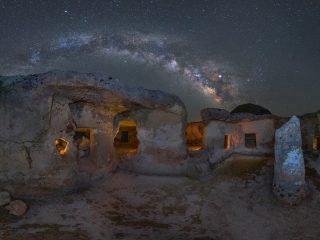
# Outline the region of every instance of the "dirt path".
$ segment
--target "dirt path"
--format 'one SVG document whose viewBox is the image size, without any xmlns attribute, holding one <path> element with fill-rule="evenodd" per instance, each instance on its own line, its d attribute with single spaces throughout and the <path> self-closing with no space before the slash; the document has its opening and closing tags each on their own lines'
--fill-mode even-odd
<svg viewBox="0 0 320 240">
<path fill-rule="evenodd" d="M 110 179 L 84 192 L 46 200 L 29 202 L 30 208 L 26 216 L 20 219 L 8 216 L 4 211 L 0 211 L 0 239 L 79 239 L 216 239 L 233 239 L 238 240 L 257 239 L 261 240 L 268 239 L 276 240 L 295 239 L 320 239 L 319 217 L 320 213 L 320 192 L 313 187 L 313 194 L 300 205 L 295 207 L 288 207 L 278 204 L 271 192 L 272 174 L 272 164 L 269 159 L 242 159 L 234 158 L 227 161 L 213 170 L 212 176 L 200 181 L 184 178 L 153 177 L 129 175 L 124 173 L 117 173 Z"/>
</svg>

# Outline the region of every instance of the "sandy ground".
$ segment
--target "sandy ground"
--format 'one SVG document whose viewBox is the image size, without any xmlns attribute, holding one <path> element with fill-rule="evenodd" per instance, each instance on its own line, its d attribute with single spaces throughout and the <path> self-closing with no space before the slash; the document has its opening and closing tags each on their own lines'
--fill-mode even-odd
<svg viewBox="0 0 320 240">
<path fill-rule="evenodd" d="M 116 173 L 109 181 L 101 182 L 89 190 L 60 197 L 56 197 L 41 201 L 28 201 L 30 208 L 27 214 L 21 218 L 9 216 L 4 209 L 0 210 L 0 239 L 22 239 L 26 240 L 49 239 L 59 240 L 82 239 L 206 239 L 264 240 L 268 239 L 277 240 L 320 239 L 320 177 L 312 170 L 307 171 L 311 194 L 307 199 L 298 206 L 290 207 L 279 204 L 273 196 L 271 190 L 273 168 L 271 159 L 241 158 L 236 156 L 229 159 L 212 171 L 212 175 L 201 180 L 197 180 L 185 178 L 138 176 L 124 173 Z"/>
</svg>

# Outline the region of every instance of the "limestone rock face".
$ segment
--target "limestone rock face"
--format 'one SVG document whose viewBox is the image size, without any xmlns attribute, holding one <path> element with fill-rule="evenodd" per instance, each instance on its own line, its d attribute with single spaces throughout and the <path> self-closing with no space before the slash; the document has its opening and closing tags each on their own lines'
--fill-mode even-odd
<svg viewBox="0 0 320 240">
<path fill-rule="evenodd" d="M 303 154 L 301 147 L 302 143 L 300 126 L 300 122 L 297 117 L 293 116 L 287 123 L 280 128 L 276 130 L 275 143 L 275 153 L 274 176 L 273 190 L 276 196 L 281 200 L 287 203 L 292 204 L 296 204 L 302 200 L 306 193 L 305 184 L 305 170 Z"/>
<path fill-rule="evenodd" d="M 184 127 L 186 119 L 186 110 L 182 101 L 176 96 L 160 91 L 137 88 L 132 88 L 125 86 L 117 79 L 110 79 L 106 76 L 87 73 L 55 71 L 46 73 L 23 76 L 0 76 L 0 124 L 2 131 L 0 138 L 0 186 L 8 190 L 15 198 L 31 196 L 42 196 L 49 191 L 71 191 L 80 187 L 86 187 L 94 181 L 103 177 L 107 177 L 109 172 L 116 168 L 120 161 L 114 147 L 113 123 L 118 113 L 129 112 L 136 116 L 137 128 L 137 136 L 140 143 L 136 163 L 139 159 L 143 164 L 137 165 L 138 170 L 145 166 L 150 174 L 156 171 L 165 172 L 159 168 L 155 167 L 151 169 L 156 162 L 163 161 L 160 165 L 164 168 L 172 164 L 179 170 L 182 159 L 186 152 L 184 141 Z M 145 156 L 144 161 L 138 156 Z M 131 158 L 128 163 L 134 162 Z"/>
<path fill-rule="evenodd" d="M 114 133 L 118 132 L 119 126 L 119 122 L 125 120 L 134 120 L 137 124 L 137 138 L 139 142 L 139 146 L 136 155 L 128 157 L 124 156 L 121 157 L 121 163 L 119 168 L 138 173 L 158 175 L 186 175 L 186 167 L 187 151 L 184 136 L 184 131 L 186 122 L 186 118 L 184 115 L 156 110 L 140 109 L 125 114 L 127 115 L 120 114 L 115 118 L 114 125 Z"/>
<path fill-rule="evenodd" d="M 238 111 L 232 112 L 228 112 L 227 110 L 215 108 L 207 108 L 202 110 L 201 111 L 201 117 L 204 123 L 208 123 L 212 121 L 236 122 L 247 121 L 254 121 L 268 119 L 274 119 L 275 116 L 266 111 L 260 111 L 260 113 L 257 109 L 257 112 L 251 111 L 253 112 L 242 112 Z"/>
<path fill-rule="evenodd" d="M 267 118 L 263 119 L 250 121 L 222 121 L 212 120 L 204 127 L 204 147 L 208 152 L 211 164 L 213 165 L 218 163 L 229 157 L 231 155 L 235 153 L 249 155 L 268 155 L 274 153 L 274 122 L 272 118 Z M 256 147 L 246 147 L 246 141 L 245 137 L 247 133 L 254 133 L 256 140 Z"/>
<path fill-rule="evenodd" d="M 11 201 L 7 207 L 6 205 L 6 209 L 10 212 L 9 213 L 16 216 L 21 216 L 25 214 L 27 210 L 27 206 L 26 203 L 25 203 L 21 200 L 13 200 L 15 201 Z"/>
<path fill-rule="evenodd" d="M 201 117 L 204 122 L 209 122 L 212 120 L 219 120 L 224 121 L 229 119 L 230 117 L 230 112 L 227 111 L 227 110 L 215 108 L 208 108 L 201 110 L 200 115 L 201 113 Z"/>
<path fill-rule="evenodd" d="M 2 206 L 8 204 L 10 202 L 11 198 L 9 193 L 4 191 L 2 193 L 0 190 L 0 206 Z"/>
</svg>

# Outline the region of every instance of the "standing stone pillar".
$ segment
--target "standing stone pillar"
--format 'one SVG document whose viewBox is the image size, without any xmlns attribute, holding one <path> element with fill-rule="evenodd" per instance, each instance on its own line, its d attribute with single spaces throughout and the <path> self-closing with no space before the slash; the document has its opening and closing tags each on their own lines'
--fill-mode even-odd
<svg viewBox="0 0 320 240">
<path fill-rule="evenodd" d="M 304 158 L 301 146 L 302 146 L 302 142 L 300 124 L 300 120 L 294 115 L 289 121 L 280 128 L 276 130 L 275 139 L 275 157 L 274 172 L 273 191 L 277 198 L 286 203 L 291 205 L 299 203 L 306 195 L 305 172 Z"/>
</svg>

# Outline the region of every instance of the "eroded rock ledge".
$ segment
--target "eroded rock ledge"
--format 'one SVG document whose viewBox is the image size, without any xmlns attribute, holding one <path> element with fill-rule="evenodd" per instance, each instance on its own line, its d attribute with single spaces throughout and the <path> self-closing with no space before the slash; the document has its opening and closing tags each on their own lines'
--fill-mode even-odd
<svg viewBox="0 0 320 240">
<path fill-rule="evenodd" d="M 27 194 L 32 196 L 44 192 L 57 189 L 71 190 L 75 188 L 87 186 L 121 165 L 127 165 L 125 158 L 121 158 L 114 148 L 114 138 L 119 129 L 114 123 L 116 116 L 124 112 L 128 121 L 133 121 L 139 131 L 139 146 L 135 153 L 135 158 L 130 163 L 129 170 L 141 170 L 146 173 L 155 173 L 160 170 L 161 174 L 181 174 L 181 162 L 186 156 L 186 149 L 183 138 L 186 121 L 186 111 L 183 102 L 176 96 L 159 91 L 140 88 L 130 88 L 121 84 L 118 80 L 105 76 L 72 72 L 54 71 L 42 74 L 23 76 L 0 77 L 0 124 L 3 130 L 0 139 L 0 181 L 2 186 L 14 195 Z"/>
</svg>

